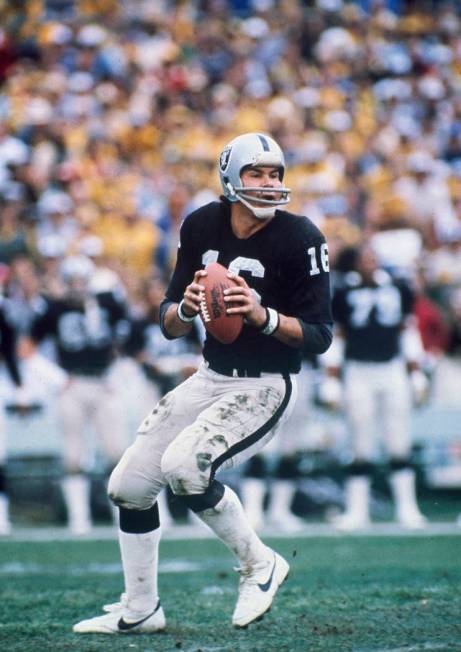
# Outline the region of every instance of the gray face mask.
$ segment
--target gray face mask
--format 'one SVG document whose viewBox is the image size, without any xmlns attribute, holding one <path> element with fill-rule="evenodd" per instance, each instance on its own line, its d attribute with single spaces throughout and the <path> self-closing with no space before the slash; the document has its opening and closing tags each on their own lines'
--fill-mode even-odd
<svg viewBox="0 0 461 652">
<path fill-rule="evenodd" d="M 278 194 L 278 199 L 257 199 L 259 206 L 254 206 L 255 197 L 246 193 L 253 191 L 261 191 L 261 187 L 255 188 L 242 186 L 240 174 L 245 167 L 269 167 L 278 169 L 280 181 L 283 181 L 285 166 L 284 154 L 275 140 L 266 134 L 258 133 L 247 133 L 236 138 L 225 147 L 220 157 L 219 166 L 220 178 L 224 193 L 228 200 L 233 203 L 240 201 L 259 219 L 266 219 L 274 215 L 276 209 L 288 203 L 291 189 L 284 187 L 274 189 Z"/>
</svg>

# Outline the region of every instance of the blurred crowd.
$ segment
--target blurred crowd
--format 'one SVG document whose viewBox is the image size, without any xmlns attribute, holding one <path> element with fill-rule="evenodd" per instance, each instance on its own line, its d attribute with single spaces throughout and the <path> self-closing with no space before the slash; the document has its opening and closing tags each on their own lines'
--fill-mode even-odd
<svg viewBox="0 0 461 652">
<path fill-rule="evenodd" d="M 458 2 L 394 0 L 47 0 L 0 0 L 0 279 L 4 295 L 12 299 L 12 319 L 18 331 L 27 334 L 40 297 L 61 298 L 66 290 L 60 271 L 68 257 L 86 257 L 98 268 L 93 283 L 96 290 L 122 293 L 133 315 L 146 314 L 146 288 L 153 279 L 167 279 L 174 263 L 179 227 L 185 214 L 220 195 L 217 161 L 224 144 L 240 133 L 258 131 L 272 133 L 287 155 L 287 185 L 292 188 L 291 211 L 310 216 L 328 238 L 333 272 L 345 271 L 348 250 L 370 241 L 383 268 L 412 280 L 418 290 L 416 313 L 426 352 L 434 359 L 461 354 L 461 11 Z"/>
<path fill-rule="evenodd" d="M 36 0 L 27 3 L 1 2 L 0 57 L 0 192 L 1 208 L 0 261 L 14 269 L 17 255 L 28 254 L 43 271 L 48 259 L 79 253 L 97 255 L 120 276 L 134 302 L 143 279 L 156 267 L 168 274 L 175 252 L 179 224 L 187 211 L 219 194 L 216 162 L 223 145 L 238 133 L 260 130 L 272 133 L 287 154 L 293 211 L 309 215 L 327 234 L 334 263 L 341 248 L 374 236 L 386 265 L 420 270 L 422 283 L 436 297 L 453 328 L 460 312 L 461 172 L 461 19 L 456 2 L 348 2 L 341 0 L 166 1 Z M 459 347 L 458 332 L 448 346 Z"/>
</svg>

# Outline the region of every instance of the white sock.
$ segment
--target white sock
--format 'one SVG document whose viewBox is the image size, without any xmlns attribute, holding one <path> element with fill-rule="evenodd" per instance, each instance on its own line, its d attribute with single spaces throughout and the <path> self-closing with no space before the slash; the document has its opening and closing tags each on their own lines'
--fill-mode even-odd
<svg viewBox="0 0 461 652">
<path fill-rule="evenodd" d="M 251 568 L 269 558 L 269 549 L 260 539 L 250 525 L 238 497 L 233 490 L 226 486 L 223 496 L 215 507 L 198 512 L 197 516 L 210 527 L 213 531 L 237 557 L 244 568 Z"/>
<path fill-rule="evenodd" d="M 240 484 L 240 491 L 243 508 L 251 525 L 256 529 L 262 527 L 264 520 L 264 501 L 266 490 L 266 484 L 263 480 L 255 478 L 243 478 Z"/>
<path fill-rule="evenodd" d="M 166 487 L 157 495 L 157 503 L 159 511 L 159 516 L 162 527 L 166 528 L 171 527 L 174 523 L 173 519 L 168 506 L 167 491 Z"/>
<path fill-rule="evenodd" d="M 119 526 L 119 508 L 111 501 L 109 501 L 109 508 L 112 519 L 113 525 L 117 527 Z"/>
<path fill-rule="evenodd" d="M 69 527 L 74 534 L 83 534 L 89 531 L 91 527 L 90 498 L 90 483 L 88 477 L 82 474 L 77 474 L 73 475 L 68 475 L 63 479 L 62 487 L 68 515 L 68 521 Z"/>
<path fill-rule="evenodd" d="M 417 502 L 416 493 L 416 480 L 414 471 L 411 469 L 402 469 L 391 474 L 390 478 L 390 482 L 395 503 L 398 520 L 408 518 L 417 517 L 421 516 Z"/>
<path fill-rule="evenodd" d="M 9 500 L 7 496 L 4 492 L 0 492 L 0 534 L 5 534 L 10 532 L 11 526 L 9 516 Z"/>
<path fill-rule="evenodd" d="M 269 509 L 269 518 L 274 521 L 281 520 L 284 516 L 291 514 L 291 506 L 296 490 L 296 483 L 290 480 L 275 480 L 271 486 Z"/>
<path fill-rule="evenodd" d="M 127 608 L 126 617 L 130 619 L 135 620 L 153 611 L 158 603 L 158 585 L 157 581 L 158 569 L 158 548 L 162 530 L 158 528 L 150 532 L 139 534 L 123 532 L 119 529 L 119 542 L 124 573 L 125 589 L 127 596 Z"/>
<path fill-rule="evenodd" d="M 353 476 L 348 479 L 345 487 L 346 503 L 346 514 L 355 519 L 366 521 L 369 519 L 370 485 L 371 484 L 369 476 Z"/>
</svg>

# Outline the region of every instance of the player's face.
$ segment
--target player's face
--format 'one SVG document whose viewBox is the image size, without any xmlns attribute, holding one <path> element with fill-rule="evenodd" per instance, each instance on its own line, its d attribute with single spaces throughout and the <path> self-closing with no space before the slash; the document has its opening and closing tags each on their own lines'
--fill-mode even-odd
<svg viewBox="0 0 461 652">
<path fill-rule="evenodd" d="M 257 200 L 259 198 L 263 199 L 276 200 L 281 199 L 281 193 L 276 192 L 275 190 L 282 187 L 282 182 L 279 176 L 279 169 L 275 167 L 250 167 L 243 170 L 241 174 L 241 178 L 242 186 L 254 188 L 259 188 L 255 191 L 248 191 L 248 194 L 254 196 L 254 205 L 265 205 Z"/>
<path fill-rule="evenodd" d="M 378 266 L 377 259 L 375 253 L 369 248 L 364 248 L 360 254 L 358 264 L 358 268 L 360 273 L 366 278 L 371 277 L 376 270 Z"/>
<path fill-rule="evenodd" d="M 88 285 L 88 281 L 86 278 L 77 277 L 67 280 L 67 295 L 69 299 L 77 301 L 83 301 L 87 294 Z"/>
</svg>

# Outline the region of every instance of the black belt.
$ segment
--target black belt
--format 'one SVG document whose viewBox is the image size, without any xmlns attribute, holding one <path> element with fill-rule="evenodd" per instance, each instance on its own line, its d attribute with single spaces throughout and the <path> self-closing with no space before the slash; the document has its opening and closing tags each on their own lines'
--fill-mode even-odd
<svg viewBox="0 0 461 652">
<path fill-rule="evenodd" d="M 239 366 L 240 367 L 232 367 L 229 365 L 208 362 L 208 368 L 217 373 L 230 377 L 240 377 L 259 378 L 264 371 L 264 370 Z"/>
</svg>

